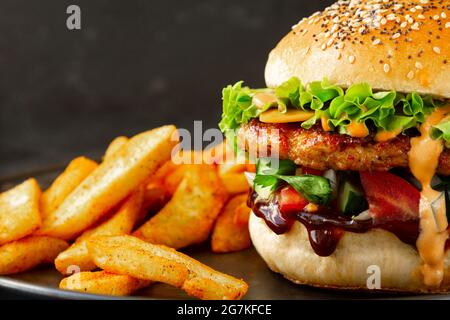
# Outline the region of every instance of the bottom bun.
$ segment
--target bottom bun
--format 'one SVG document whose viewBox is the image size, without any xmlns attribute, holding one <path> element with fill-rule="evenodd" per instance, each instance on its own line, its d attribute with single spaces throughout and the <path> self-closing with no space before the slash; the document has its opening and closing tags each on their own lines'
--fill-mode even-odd
<svg viewBox="0 0 450 320">
<path fill-rule="evenodd" d="M 249 224 L 250 234 L 255 248 L 268 265 L 271 270 L 298 284 L 304 284 L 319 287 L 346 289 L 373 290 L 373 277 L 369 278 L 373 273 L 375 268 L 380 271 L 380 286 L 379 290 L 384 291 L 436 293 L 450 291 L 450 255 L 448 250 L 446 255 L 444 280 L 439 287 L 429 287 L 425 285 L 420 271 L 421 259 L 416 249 L 400 241 L 393 233 L 380 229 L 372 229 L 365 233 L 345 232 L 333 254 L 327 257 L 318 256 L 311 247 L 306 229 L 300 222 L 296 222 L 288 233 L 278 235 L 268 228 L 264 221 L 252 213 Z"/>
</svg>

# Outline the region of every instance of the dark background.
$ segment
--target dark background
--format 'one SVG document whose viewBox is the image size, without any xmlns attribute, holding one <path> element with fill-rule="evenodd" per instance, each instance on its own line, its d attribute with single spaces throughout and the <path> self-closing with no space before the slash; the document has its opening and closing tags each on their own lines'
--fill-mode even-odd
<svg viewBox="0 0 450 320">
<path fill-rule="evenodd" d="M 263 73 L 267 55 L 281 37 L 304 16 L 320 9 L 333 1 L 291 0 L 284 1 L 270 0 L 248 1 L 219 0 L 179 1 L 151 1 L 147 0 L 113 1 L 98 0 L 74 1 L 57 0 L 51 1 L 1 0 L 0 8 L 0 182 L 18 174 L 28 175 L 36 169 L 64 163 L 81 154 L 98 159 L 110 140 L 119 135 L 130 135 L 163 124 L 172 123 L 191 130 L 194 120 L 204 120 L 204 128 L 216 127 L 221 113 L 221 88 L 242 79 L 252 86 L 264 86 Z M 66 28 L 66 7 L 74 3 L 81 7 L 81 31 L 71 31 Z M 8 291 L 0 290 L 0 298 L 26 297 Z"/>
<path fill-rule="evenodd" d="M 194 120 L 203 120 L 205 128 L 217 126 L 221 111 L 221 87 L 242 79 L 252 86 L 264 86 L 263 72 L 268 53 L 301 17 L 310 14 L 333 1 L 271 0 L 248 1 L 216 0 L 184 1 L 106 1 L 102 0 L 72 1 L 46 1 L 2 0 L 0 8 L 0 178 L 57 163 L 63 163 L 78 155 L 99 156 L 110 140 L 119 135 L 130 135 L 163 124 L 172 123 L 191 130 Z M 81 7 L 82 30 L 71 31 L 66 28 L 66 7 L 74 3 Z"/>
</svg>

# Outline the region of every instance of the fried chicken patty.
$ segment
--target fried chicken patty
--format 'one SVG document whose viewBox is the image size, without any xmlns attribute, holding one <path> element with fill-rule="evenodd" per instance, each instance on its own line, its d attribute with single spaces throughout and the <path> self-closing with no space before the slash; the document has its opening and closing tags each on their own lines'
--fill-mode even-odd
<svg viewBox="0 0 450 320">
<path fill-rule="evenodd" d="M 408 167 L 408 152 L 410 148 L 410 137 L 401 135 L 385 142 L 376 142 L 373 135 L 362 138 L 355 138 L 348 135 L 325 131 L 318 125 L 310 129 L 302 129 L 298 123 L 278 124 L 271 124 L 263 123 L 254 118 L 247 124 L 241 126 L 238 133 L 239 146 L 248 151 L 253 147 L 261 157 L 261 151 L 267 146 L 268 154 L 278 145 L 279 158 L 284 159 L 290 159 L 299 165 L 320 170 L 332 169 L 337 170 L 370 171 L 385 171 L 395 167 Z M 440 156 L 437 172 L 443 175 L 450 175 L 450 150 L 446 149 Z"/>
</svg>

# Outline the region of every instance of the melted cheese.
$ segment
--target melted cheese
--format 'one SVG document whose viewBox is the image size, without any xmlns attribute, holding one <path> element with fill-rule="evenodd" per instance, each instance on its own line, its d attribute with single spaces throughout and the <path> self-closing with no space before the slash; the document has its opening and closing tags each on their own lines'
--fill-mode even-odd
<svg viewBox="0 0 450 320">
<path fill-rule="evenodd" d="M 276 96 L 274 94 L 261 92 L 255 94 L 252 99 L 252 103 L 258 108 L 260 109 L 264 107 L 267 104 L 272 104 L 277 102 Z"/>
<path fill-rule="evenodd" d="M 296 110 L 290 109 L 283 113 L 279 112 L 278 109 L 272 109 L 262 113 L 259 117 L 259 121 L 266 123 L 281 123 L 300 122 L 305 121 L 314 116 L 314 112 L 309 112 L 301 110 Z"/>
<path fill-rule="evenodd" d="M 365 125 L 365 124 L 361 122 L 351 121 L 351 123 L 350 124 L 346 126 L 347 134 L 353 137 L 361 138 L 365 137 L 369 135 L 369 131 Z"/>
<path fill-rule="evenodd" d="M 420 136 L 411 139 L 411 148 L 408 154 L 409 158 L 409 166 L 414 176 L 418 179 L 422 186 L 419 210 L 420 214 L 420 233 L 416 245 L 422 261 L 421 271 L 423 275 L 425 284 L 429 286 L 438 286 L 442 282 L 444 274 L 445 243 L 448 237 L 445 201 L 440 192 L 433 190 L 430 185 L 432 179 L 438 165 L 439 157 L 443 149 L 443 143 L 442 139 L 434 140 L 430 138 L 430 130 L 432 126 L 438 124 L 450 110 L 450 107 L 436 109 L 426 120 L 420 127 Z"/>
<path fill-rule="evenodd" d="M 402 129 L 403 128 L 399 128 L 397 129 L 392 130 L 386 131 L 388 130 L 382 130 L 376 133 L 375 138 L 374 138 L 376 142 L 384 142 L 392 139 L 396 137 L 401 133 Z"/>
</svg>

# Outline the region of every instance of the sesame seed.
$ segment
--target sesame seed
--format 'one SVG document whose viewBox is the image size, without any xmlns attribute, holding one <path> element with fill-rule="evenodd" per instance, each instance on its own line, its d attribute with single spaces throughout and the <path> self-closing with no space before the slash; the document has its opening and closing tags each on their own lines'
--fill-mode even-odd
<svg viewBox="0 0 450 320">
<path fill-rule="evenodd" d="M 386 25 L 387 21 L 386 18 L 382 18 L 380 22 L 382 26 L 383 25 Z"/>
<path fill-rule="evenodd" d="M 388 14 L 390 15 L 386 15 L 388 16 L 386 17 L 388 21 L 392 21 L 396 19 L 396 15 L 394 14 Z"/>
<path fill-rule="evenodd" d="M 422 69 L 423 67 L 423 66 L 420 62 L 416 62 L 415 65 L 416 68 L 418 69 Z"/>
<path fill-rule="evenodd" d="M 423 19 L 421 20 L 426 19 L 424 15 L 423 14 L 419 14 L 418 17 L 418 19 Z"/>
<path fill-rule="evenodd" d="M 441 51 L 439 47 L 435 46 L 434 48 L 433 46 L 433 50 L 436 54 L 440 54 Z"/>
<path fill-rule="evenodd" d="M 415 22 L 417 23 L 414 23 L 411 27 L 412 30 L 419 30 L 419 23 Z"/>
<path fill-rule="evenodd" d="M 344 42 L 340 42 L 338 45 L 339 50 L 340 49 L 343 49 L 345 45 L 345 43 Z"/>
<path fill-rule="evenodd" d="M 355 57 L 354 55 L 350 55 L 348 58 L 348 62 L 349 60 L 350 64 L 353 64 L 354 63 L 356 58 Z"/>
<path fill-rule="evenodd" d="M 414 71 L 412 70 L 408 72 L 407 77 L 407 78 L 411 80 L 412 79 L 414 78 Z"/>
<path fill-rule="evenodd" d="M 395 33 L 392 37 L 392 39 L 396 39 L 400 37 L 402 35 L 399 33 Z"/>
<path fill-rule="evenodd" d="M 415 14 L 416 10 L 415 8 L 411 8 L 410 10 L 413 14 L 414 12 Z"/>
<path fill-rule="evenodd" d="M 423 7 L 419 5 L 416 5 L 415 8 L 417 10 L 423 10 Z"/>
<path fill-rule="evenodd" d="M 302 35 L 305 35 L 308 31 L 308 29 L 304 29 L 302 33 Z"/>
<path fill-rule="evenodd" d="M 419 2 L 423 4 L 426 4 L 430 1 L 428 0 L 420 0 Z"/>
<path fill-rule="evenodd" d="M 322 50 L 325 50 L 327 47 L 326 43 L 323 43 L 321 47 Z"/>
<path fill-rule="evenodd" d="M 436 21 L 440 19 L 440 16 L 438 15 L 434 15 L 433 17 L 434 21 L 435 19 Z"/>
<path fill-rule="evenodd" d="M 330 38 L 327 43 L 327 47 L 330 47 L 334 42 L 334 38 Z"/>
<path fill-rule="evenodd" d="M 402 28 L 405 28 L 407 26 L 407 22 L 405 21 L 406 22 L 401 22 L 403 23 L 399 26 Z"/>
<path fill-rule="evenodd" d="M 387 64 L 384 64 L 383 69 L 385 73 L 388 73 L 390 70 L 390 68 L 389 64 L 385 63 Z"/>
<path fill-rule="evenodd" d="M 441 15 L 442 18 L 445 19 L 447 18 L 447 16 L 445 12 L 442 12 Z"/>
<path fill-rule="evenodd" d="M 372 43 L 373 45 L 377 45 L 381 43 L 381 40 L 379 38 L 375 39 Z"/>
<path fill-rule="evenodd" d="M 445 28 L 450 28 L 450 22 L 448 22 L 445 24 Z"/>
<path fill-rule="evenodd" d="M 409 24 L 413 24 L 414 23 L 414 19 L 410 17 L 409 19 L 408 17 L 408 22 Z"/>
</svg>

